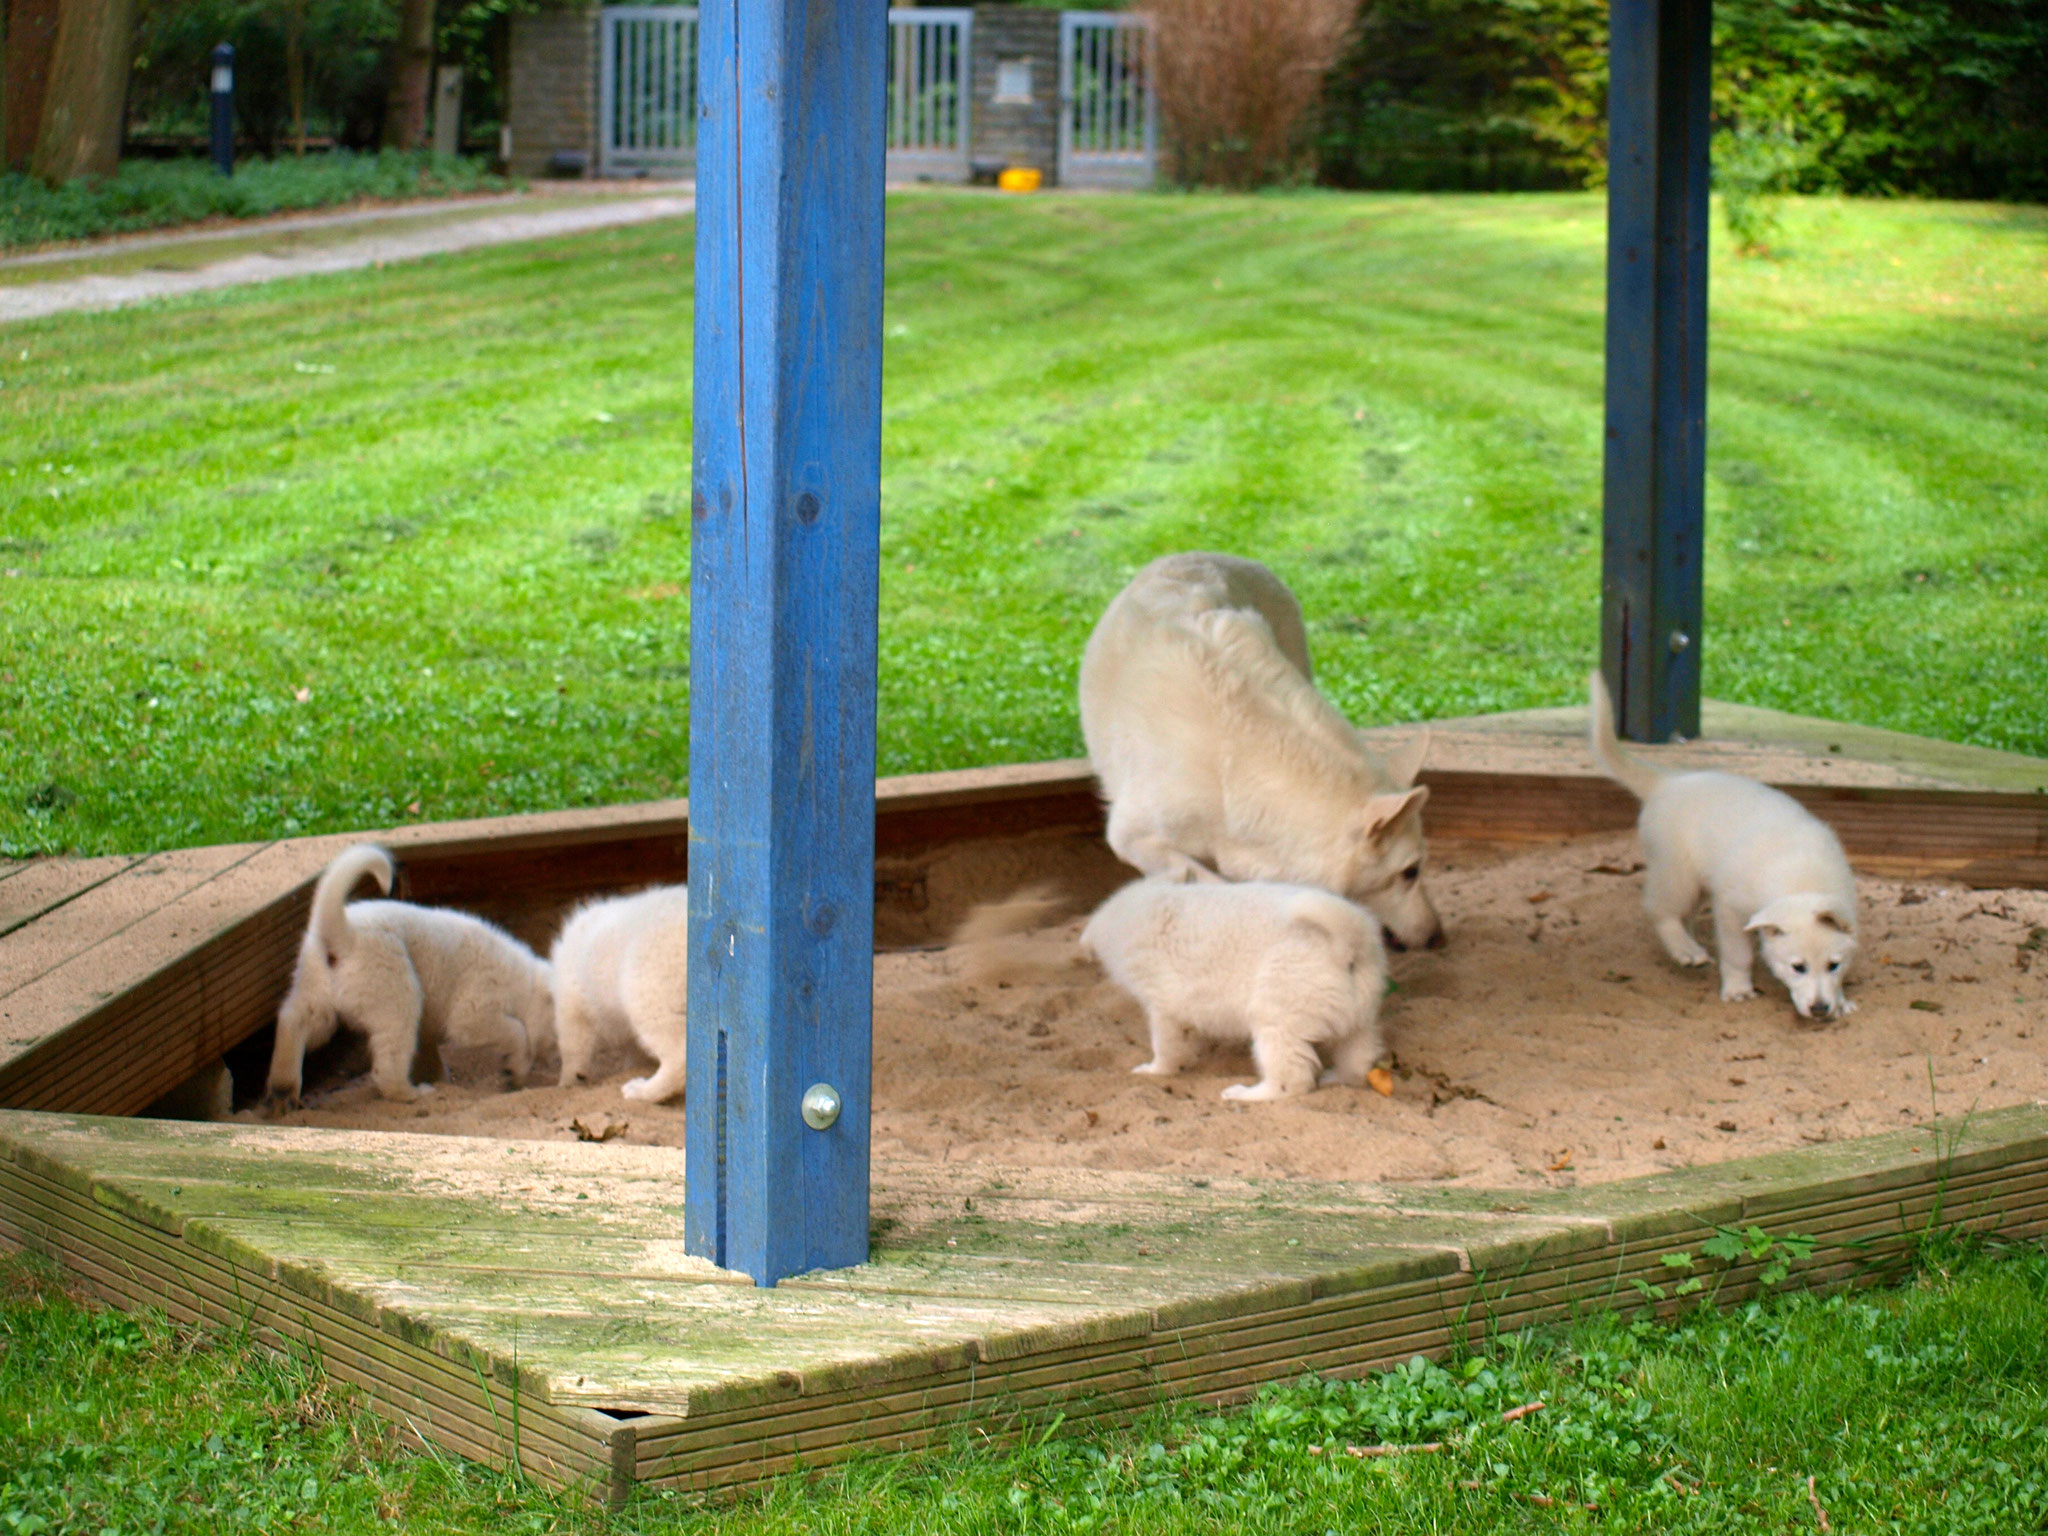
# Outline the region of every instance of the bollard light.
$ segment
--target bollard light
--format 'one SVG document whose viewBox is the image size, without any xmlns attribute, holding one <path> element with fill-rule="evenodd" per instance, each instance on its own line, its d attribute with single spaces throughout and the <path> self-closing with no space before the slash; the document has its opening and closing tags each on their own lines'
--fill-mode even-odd
<svg viewBox="0 0 2048 1536">
<path fill-rule="evenodd" d="M 233 116 L 233 71 L 235 48 L 224 41 L 212 50 L 211 91 L 211 157 L 216 168 L 225 176 L 232 176 L 234 155 Z"/>
</svg>

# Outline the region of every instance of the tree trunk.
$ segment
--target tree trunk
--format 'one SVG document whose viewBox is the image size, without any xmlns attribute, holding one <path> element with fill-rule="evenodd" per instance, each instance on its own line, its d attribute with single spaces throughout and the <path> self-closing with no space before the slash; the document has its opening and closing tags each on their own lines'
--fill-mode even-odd
<svg viewBox="0 0 2048 1536">
<path fill-rule="evenodd" d="M 434 0 L 402 0 L 397 44 L 383 136 L 384 147 L 415 151 L 425 146 L 433 57 Z"/>
<path fill-rule="evenodd" d="M 296 155 L 303 158 L 306 146 L 305 121 L 305 79 L 304 36 L 306 16 L 306 0 L 287 0 L 284 23 L 287 85 Z"/>
<path fill-rule="evenodd" d="M 29 171 L 54 186 L 84 175 L 111 175 L 118 168 L 127 82 L 132 55 L 134 0 L 62 0 L 42 118 Z"/>
<path fill-rule="evenodd" d="M 35 145 L 54 51 L 60 11 L 59 0 L 10 0 L 6 7 L 5 51 L 4 120 L 0 120 L 0 171 L 26 171 Z"/>
</svg>

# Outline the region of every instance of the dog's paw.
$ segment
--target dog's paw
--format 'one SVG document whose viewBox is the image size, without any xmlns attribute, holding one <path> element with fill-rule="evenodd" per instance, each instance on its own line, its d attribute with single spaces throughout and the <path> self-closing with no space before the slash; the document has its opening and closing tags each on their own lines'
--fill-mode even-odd
<svg viewBox="0 0 2048 1536">
<path fill-rule="evenodd" d="M 273 1088 L 267 1091 L 259 1107 L 264 1115 L 273 1115 L 294 1112 L 302 1107 L 300 1092 L 296 1089 Z"/>
<path fill-rule="evenodd" d="M 1361 1087 L 1366 1085 L 1367 1080 L 1365 1075 L 1347 1073 L 1336 1067 L 1327 1067 L 1320 1072 L 1317 1079 L 1317 1087 Z"/>
<path fill-rule="evenodd" d="M 1133 1067 L 1132 1074 L 1153 1076 L 1162 1075 L 1172 1075 L 1172 1069 L 1156 1060 L 1151 1060 Z"/>
<path fill-rule="evenodd" d="M 1224 1088 L 1219 1096 L 1224 1100 L 1234 1102 L 1262 1102 L 1284 1097 L 1283 1091 L 1263 1081 L 1255 1084 L 1234 1084 Z"/>
<path fill-rule="evenodd" d="M 1674 949 L 1672 957 L 1681 966 L 1692 968 L 1704 966 L 1710 963 L 1713 956 L 1703 947 L 1695 943 L 1687 947 Z"/>
<path fill-rule="evenodd" d="M 1859 1005 L 1852 1000 L 1844 998 L 1836 1012 L 1835 1017 L 1839 1019 L 1858 1011 Z"/>
<path fill-rule="evenodd" d="M 1730 1002 L 1752 1000 L 1758 995 L 1753 984 L 1747 981 L 1723 981 L 1720 994 L 1722 1000 Z"/>
</svg>

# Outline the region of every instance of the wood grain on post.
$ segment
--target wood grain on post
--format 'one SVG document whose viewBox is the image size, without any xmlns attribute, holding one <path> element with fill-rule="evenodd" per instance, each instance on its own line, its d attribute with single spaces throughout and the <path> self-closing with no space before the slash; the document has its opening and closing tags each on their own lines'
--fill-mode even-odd
<svg viewBox="0 0 2048 1536">
<path fill-rule="evenodd" d="M 853 0 L 720 0 L 701 9 L 693 479 L 688 1186 L 688 1251 L 750 1274 L 758 1283 L 866 1259 L 871 1035 L 882 256 L 887 9 Z M 833 1088 L 842 1107 L 829 1127 L 808 1127 L 799 1108 L 809 1087 Z"/>
</svg>

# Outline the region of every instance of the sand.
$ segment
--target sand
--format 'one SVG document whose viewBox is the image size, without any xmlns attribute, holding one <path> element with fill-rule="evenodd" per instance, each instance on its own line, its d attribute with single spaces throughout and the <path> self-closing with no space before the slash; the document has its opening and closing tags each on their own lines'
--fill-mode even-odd
<svg viewBox="0 0 2048 1536">
<path fill-rule="evenodd" d="M 1392 957 L 1397 986 L 1382 1017 L 1395 1064 L 1391 1099 L 1367 1089 L 1327 1089 L 1280 1104 L 1226 1105 L 1219 1090 L 1254 1076 L 1245 1052 L 1220 1049 L 1175 1080 L 1131 1076 L 1149 1053 L 1138 1008 L 1071 954 L 1078 917 L 1026 940 L 1040 974 L 1006 985 L 973 981 L 959 951 L 923 950 L 877 956 L 873 1151 L 881 1159 L 1529 1187 L 1595 1182 L 1895 1129 L 1930 1117 L 2048 1099 L 2048 892 L 1972 891 L 1862 877 L 1863 953 L 1848 991 L 1861 1007 L 1844 1022 L 1804 1023 L 1760 964 L 1758 1000 L 1721 1003 L 1713 970 L 1684 971 L 1664 957 L 1640 915 L 1636 844 L 1626 833 L 1531 851 L 1433 849 L 1433 888 L 1451 935 L 1445 950 Z M 452 1078 L 419 1105 L 384 1102 L 360 1076 L 316 1091 L 281 1123 L 532 1139 L 605 1138 L 615 1143 L 682 1145 L 684 1108 L 626 1103 L 617 1085 L 646 1066 L 622 1059 L 599 1085 L 506 1091 L 485 1063 L 451 1060 Z"/>
</svg>

